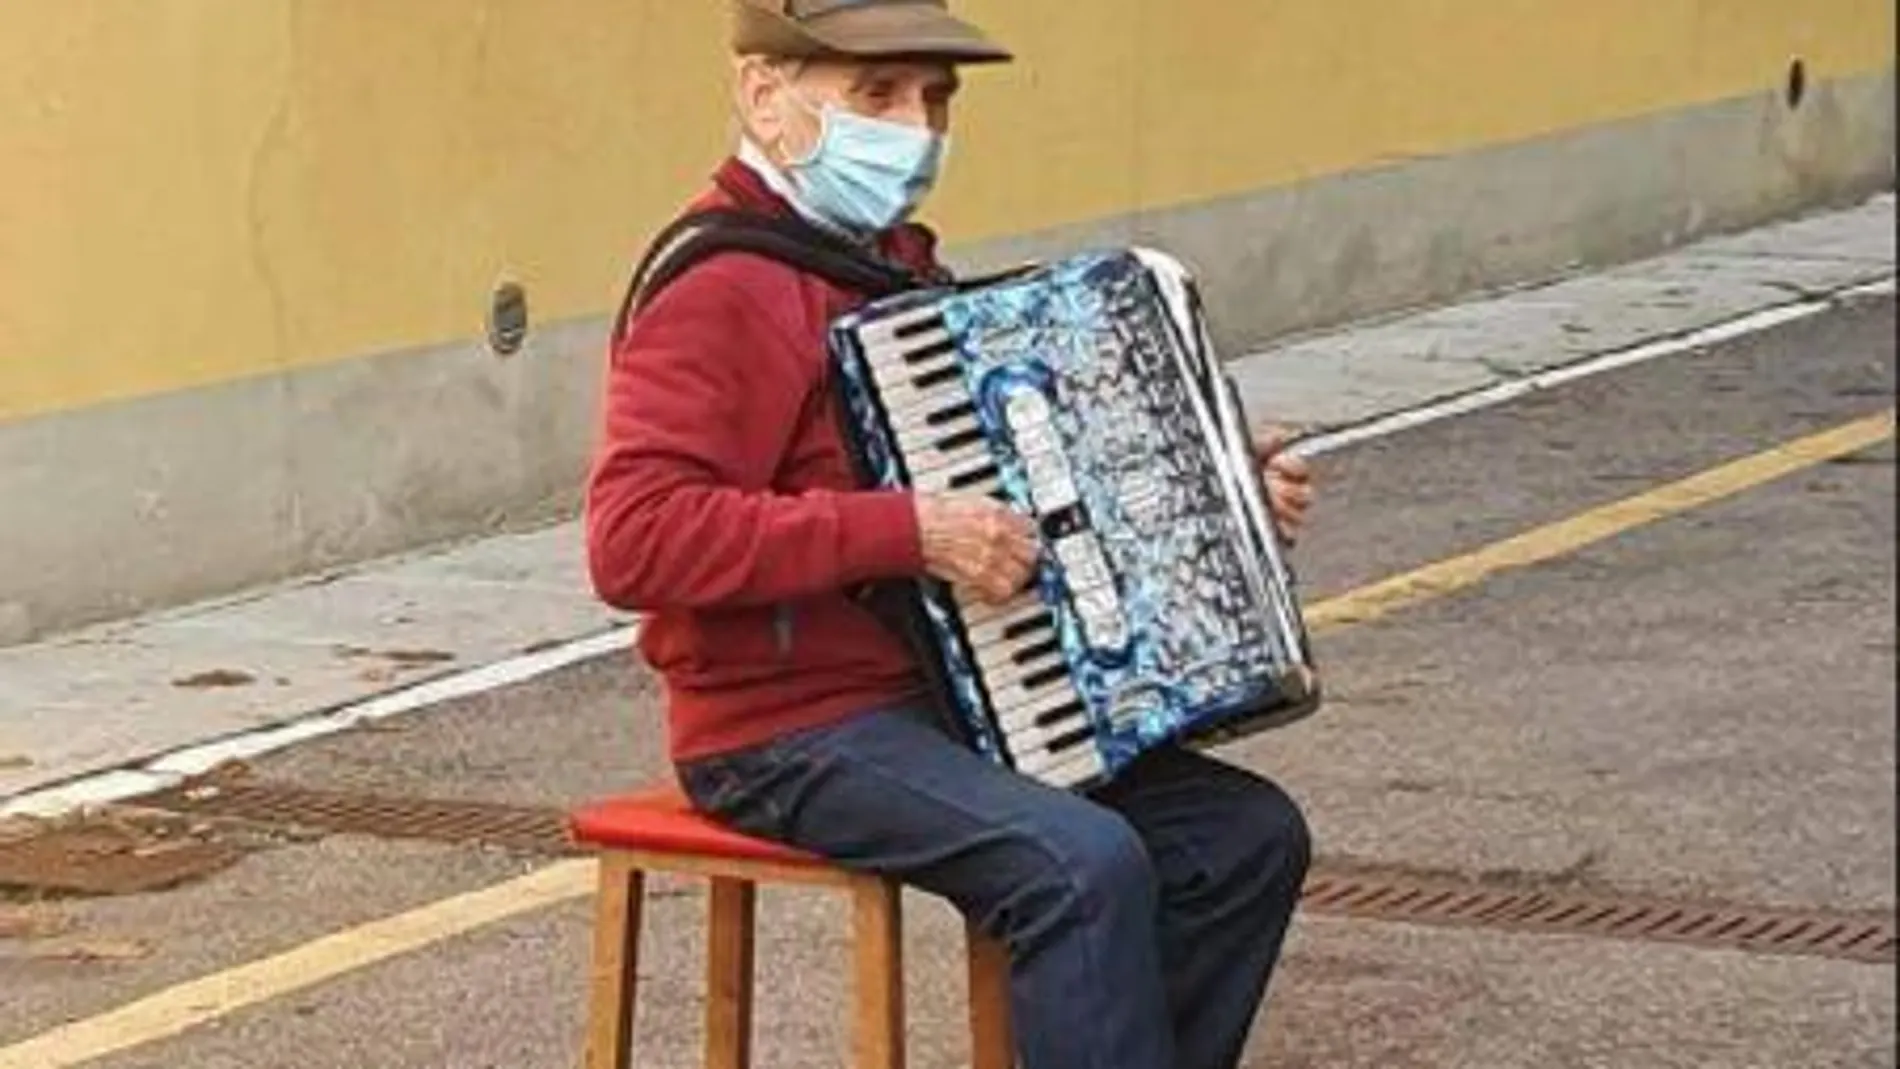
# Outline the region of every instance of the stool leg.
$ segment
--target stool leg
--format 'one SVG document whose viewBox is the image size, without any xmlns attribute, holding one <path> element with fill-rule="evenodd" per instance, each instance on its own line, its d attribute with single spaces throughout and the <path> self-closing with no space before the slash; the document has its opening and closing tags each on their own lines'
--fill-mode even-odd
<svg viewBox="0 0 1900 1069">
<path fill-rule="evenodd" d="M 905 1009 L 900 886 L 895 881 L 867 876 L 852 881 L 855 939 L 856 1020 L 855 1025 L 856 1069 L 903 1069 L 905 1060 Z"/>
<path fill-rule="evenodd" d="M 590 991 L 589 1025 L 586 1058 L 587 1069 L 630 1069 L 631 1062 L 644 877 L 628 858 L 606 853 L 600 860 Z"/>
<path fill-rule="evenodd" d="M 715 878 L 711 881 L 706 1016 L 706 1069 L 749 1069 L 751 1053 L 754 965 L 755 885 L 749 881 Z"/>
<path fill-rule="evenodd" d="M 969 972 L 968 987 L 973 1069 L 1014 1069 L 1015 1057 L 1009 1002 L 1010 959 L 1007 946 L 982 934 L 974 925 L 967 930 Z"/>
</svg>

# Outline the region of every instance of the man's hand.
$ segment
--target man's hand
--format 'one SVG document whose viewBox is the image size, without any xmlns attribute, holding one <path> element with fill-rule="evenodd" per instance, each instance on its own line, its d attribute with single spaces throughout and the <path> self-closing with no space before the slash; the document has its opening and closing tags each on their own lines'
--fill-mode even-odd
<svg viewBox="0 0 1900 1069">
<path fill-rule="evenodd" d="M 1255 447 L 1261 462 L 1261 476 L 1272 513 L 1289 545 L 1297 542 L 1313 499 L 1313 484 L 1310 468 L 1304 460 L 1287 452 L 1288 434 L 1277 428 L 1270 428 L 1257 433 Z"/>
<path fill-rule="evenodd" d="M 925 568 L 933 576 L 970 591 L 986 602 L 998 604 L 1009 600 L 1024 590 L 1037 562 L 1038 546 L 1030 521 L 986 496 L 919 496 L 916 506 Z"/>
</svg>

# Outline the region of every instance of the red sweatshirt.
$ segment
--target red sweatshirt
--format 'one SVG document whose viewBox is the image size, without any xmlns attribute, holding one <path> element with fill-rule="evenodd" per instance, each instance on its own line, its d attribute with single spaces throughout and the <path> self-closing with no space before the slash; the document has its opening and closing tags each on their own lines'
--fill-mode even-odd
<svg viewBox="0 0 1900 1069">
<path fill-rule="evenodd" d="M 922 567 L 914 507 L 909 494 L 859 491 L 842 441 L 830 385 L 825 333 L 831 320 L 863 299 L 785 265 L 748 254 L 728 253 L 700 263 L 653 300 L 612 349 L 601 440 L 587 491 L 586 528 L 591 575 L 598 594 L 613 607 L 647 614 L 640 651 L 664 681 L 671 756 L 677 761 L 729 751 L 916 695 L 921 682 L 907 648 L 843 591 L 866 580 L 917 575 Z M 739 207 L 783 214 L 792 211 L 748 166 L 728 159 L 694 207 Z M 912 225 L 887 235 L 883 251 L 915 268 L 934 266 L 934 237 Z"/>
</svg>

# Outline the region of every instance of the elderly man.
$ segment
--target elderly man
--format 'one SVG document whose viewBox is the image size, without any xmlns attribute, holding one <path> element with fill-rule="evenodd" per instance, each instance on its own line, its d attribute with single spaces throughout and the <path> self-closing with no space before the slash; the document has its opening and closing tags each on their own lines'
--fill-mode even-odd
<svg viewBox="0 0 1900 1069">
<path fill-rule="evenodd" d="M 1031 1069 L 1214 1069 L 1236 1065 L 1274 968 L 1309 860 L 1309 836 L 1297 806 L 1270 781 L 1192 751 L 1160 751 L 1092 795 L 1057 790 L 997 767 L 959 743 L 932 714 L 911 652 L 856 593 L 866 584 L 933 575 L 999 601 L 1023 589 L 1037 555 L 1027 521 L 989 500 L 863 490 L 854 479 L 827 384 L 826 325 L 867 296 L 771 256 L 734 251 L 702 259 L 645 301 L 614 336 L 604 431 L 588 494 L 588 546 L 596 589 L 609 604 L 649 614 L 641 651 L 665 682 L 671 759 L 693 803 L 734 826 L 938 893 L 1011 949 L 1012 1003 L 1023 1063 Z M 743 138 L 693 209 L 721 208 L 801 225 L 924 278 L 939 277 L 931 233 L 908 221 L 942 164 L 960 65 L 1005 61 L 1009 54 L 936 0 L 735 0 L 736 106 Z M 1308 508 L 1308 474 L 1298 461 L 1263 440 L 1264 479 L 1280 522 L 1295 531 Z"/>
</svg>

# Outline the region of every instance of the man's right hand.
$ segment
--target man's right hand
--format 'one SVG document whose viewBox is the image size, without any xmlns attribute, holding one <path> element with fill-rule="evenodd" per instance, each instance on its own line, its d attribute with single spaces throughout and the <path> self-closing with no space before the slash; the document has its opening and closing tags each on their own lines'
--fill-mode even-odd
<svg viewBox="0 0 1900 1069">
<path fill-rule="evenodd" d="M 968 590 L 987 603 L 998 604 L 1009 600 L 1025 590 L 1038 558 L 1038 543 L 1032 522 L 992 499 L 980 496 L 928 495 L 917 498 L 918 523 L 925 567 L 932 576 Z"/>
</svg>

